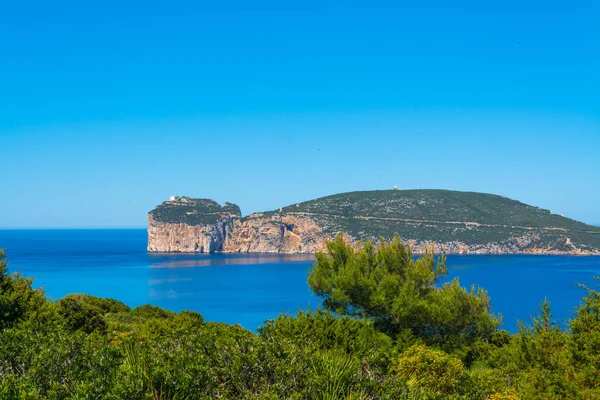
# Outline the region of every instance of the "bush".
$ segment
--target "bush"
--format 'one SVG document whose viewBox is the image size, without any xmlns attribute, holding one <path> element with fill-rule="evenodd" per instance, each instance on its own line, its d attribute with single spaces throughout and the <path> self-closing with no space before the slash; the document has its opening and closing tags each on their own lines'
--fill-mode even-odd
<svg viewBox="0 0 600 400">
<path fill-rule="evenodd" d="M 176 313 L 166 310 L 162 309 L 156 306 L 147 304 L 136 307 L 132 312 L 133 316 L 142 318 L 147 319 L 155 318 L 164 319 L 172 317 Z"/>
<path fill-rule="evenodd" d="M 101 333 L 105 333 L 107 327 L 106 323 L 103 319 L 103 314 L 100 309 L 85 302 L 81 302 L 72 297 L 65 297 L 56 303 L 57 310 L 62 322 L 67 329 L 72 332 L 80 330 L 88 334 L 97 331 Z"/>
<path fill-rule="evenodd" d="M 399 378 L 407 383 L 409 387 L 421 390 L 424 394 L 438 398 L 461 392 L 466 381 L 467 377 L 467 372 L 460 360 L 447 354 L 443 351 L 430 349 L 423 345 L 417 345 L 410 348 L 398 357 L 396 369 Z"/>
</svg>

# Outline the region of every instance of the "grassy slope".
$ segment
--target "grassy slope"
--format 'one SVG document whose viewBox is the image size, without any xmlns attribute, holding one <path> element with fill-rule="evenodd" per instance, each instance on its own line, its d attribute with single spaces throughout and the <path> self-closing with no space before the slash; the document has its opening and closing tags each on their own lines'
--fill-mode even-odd
<svg viewBox="0 0 600 400">
<path fill-rule="evenodd" d="M 468 244 L 498 242 L 530 232 L 535 232 L 541 235 L 543 241 L 552 241 L 561 236 L 568 236 L 575 243 L 600 249 L 600 228 L 589 225 L 554 214 L 549 211 L 500 196 L 480 193 L 439 190 L 382 190 L 344 193 L 325 197 L 282 208 L 284 213 L 311 213 L 330 232 L 345 231 L 359 237 L 373 238 L 381 235 L 387 238 L 399 233 L 402 237 L 442 241 L 460 241 Z M 494 226 L 471 226 L 464 224 L 453 224 L 448 222 L 488 224 Z M 540 228 L 559 228 L 563 230 L 549 230 Z M 519 227 L 537 228 L 534 230 L 526 230 Z M 266 214 L 278 213 L 273 211 Z"/>
</svg>

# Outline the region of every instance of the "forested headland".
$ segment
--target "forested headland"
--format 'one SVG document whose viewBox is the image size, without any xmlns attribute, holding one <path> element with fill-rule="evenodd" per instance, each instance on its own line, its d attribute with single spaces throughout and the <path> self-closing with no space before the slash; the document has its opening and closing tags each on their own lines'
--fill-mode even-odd
<svg viewBox="0 0 600 400">
<path fill-rule="evenodd" d="M 564 330 L 552 318 L 550 302 L 541 298 L 539 309 L 531 321 L 523 321 L 514 335 L 500 329 L 502 317 L 492 312 L 491 300 L 483 288 L 463 288 L 457 279 L 442 284 L 448 272 L 444 256 L 434 256 L 431 251 L 417 257 L 399 239 L 349 244 L 340 236 L 327 243 L 327 250 L 318 254 L 307 278 L 311 290 L 323 299 L 323 308 L 268 319 L 255 333 L 238 326 L 204 321 L 200 313 L 189 311 L 174 313 L 148 304 L 132 309 L 120 301 L 73 293 L 56 301 L 49 300 L 41 289 L 32 287 L 33 279 L 11 272 L 0 250 L 0 398 L 7 399 L 580 399 L 600 398 L 600 293 L 593 288 L 582 287 L 583 300 Z"/>
<path fill-rule="evenodd" d="M 343 233 L 348 241 L 355 243 L 380 240 L 391 241 L 397 235 L 401 235 L 404 243 L 411 246 L 415 254 L 422 254 L 434 246 L 437 252 L 447 254 L 547 254 L 600 255 L 600 228 L 556 214 L 551 211 L 493 194 L 444 190 L 421 189 L 417 190 L 378 190 L 341 193 L 286 206 L 279 209 L 242 216 L 240 208 L 229 202 L 221 206 L 213 200 L 184 197 L 175 197 L 162 203 L 148 213 L 148 250 L 152 252 L 237 253 L 313 253 L 326 250 L 326 242 Z"/>
</svg>

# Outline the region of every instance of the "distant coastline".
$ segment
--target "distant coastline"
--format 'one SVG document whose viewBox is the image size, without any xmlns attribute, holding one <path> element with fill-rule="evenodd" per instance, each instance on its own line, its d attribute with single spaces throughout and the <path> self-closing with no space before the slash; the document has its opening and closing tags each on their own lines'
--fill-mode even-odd
<svg viewBox="0 0 600 400">
<path fill-rule="evenodd" d="M 351 243 L 382 238 L 388 240 L 397 234 L 417 255 L 434 248 L 436 253 L 455 254 L 533 254 L 556 255 L 600 255 L 600 227 L 586 224 L 549 211 L 500 196 L 482 193 L 441 190 L 380 190 L 338 194 L 283 207 L 277 210 L 242 216 L 239 207 L 231 202 L 222 206 L 210 199 L 197 199 L 186 197 L 173 197 L 158 206 L 148 214 L 148 251 L 168 253 L 265 253 L 310 254 L 325 250 L 326 241 L 341 233 Z"/>
</svg>

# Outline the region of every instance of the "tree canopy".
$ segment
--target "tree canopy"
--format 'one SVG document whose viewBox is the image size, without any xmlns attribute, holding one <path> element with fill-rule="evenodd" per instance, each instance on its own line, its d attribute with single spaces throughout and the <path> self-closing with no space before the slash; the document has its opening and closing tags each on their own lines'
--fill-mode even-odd
<svg viewBox="0 0 600 400">
<path fill-rule="evenodd" d="M 397 236 L 390 244 L 382 241 L 377 245 L 370 241 L 358 246 L 347 244 L 341 235 L 327 244 L 327 253 L 317 253 L 315 263 L 309 274 L 308 281 L 312 290 L 324 299 L 324 306 L 335 313 L 373 319 L 378 327 L 392 335 L 397 335 L 407 331 L 429 344 L 444 346 L 453 346 L 472 342 L 478 339 L 487 338 L 500 324 L 499 318 L 491 313 L 490 299 L 485 290 L 473 287 L 470 291 L 461 287 L 457 279 L 444 283 L 440 282 L 448 273 L 445 256 L 435 257 L 432 250 L 415 259 L 410 248 L 402 243 Z"/>
</svg>

